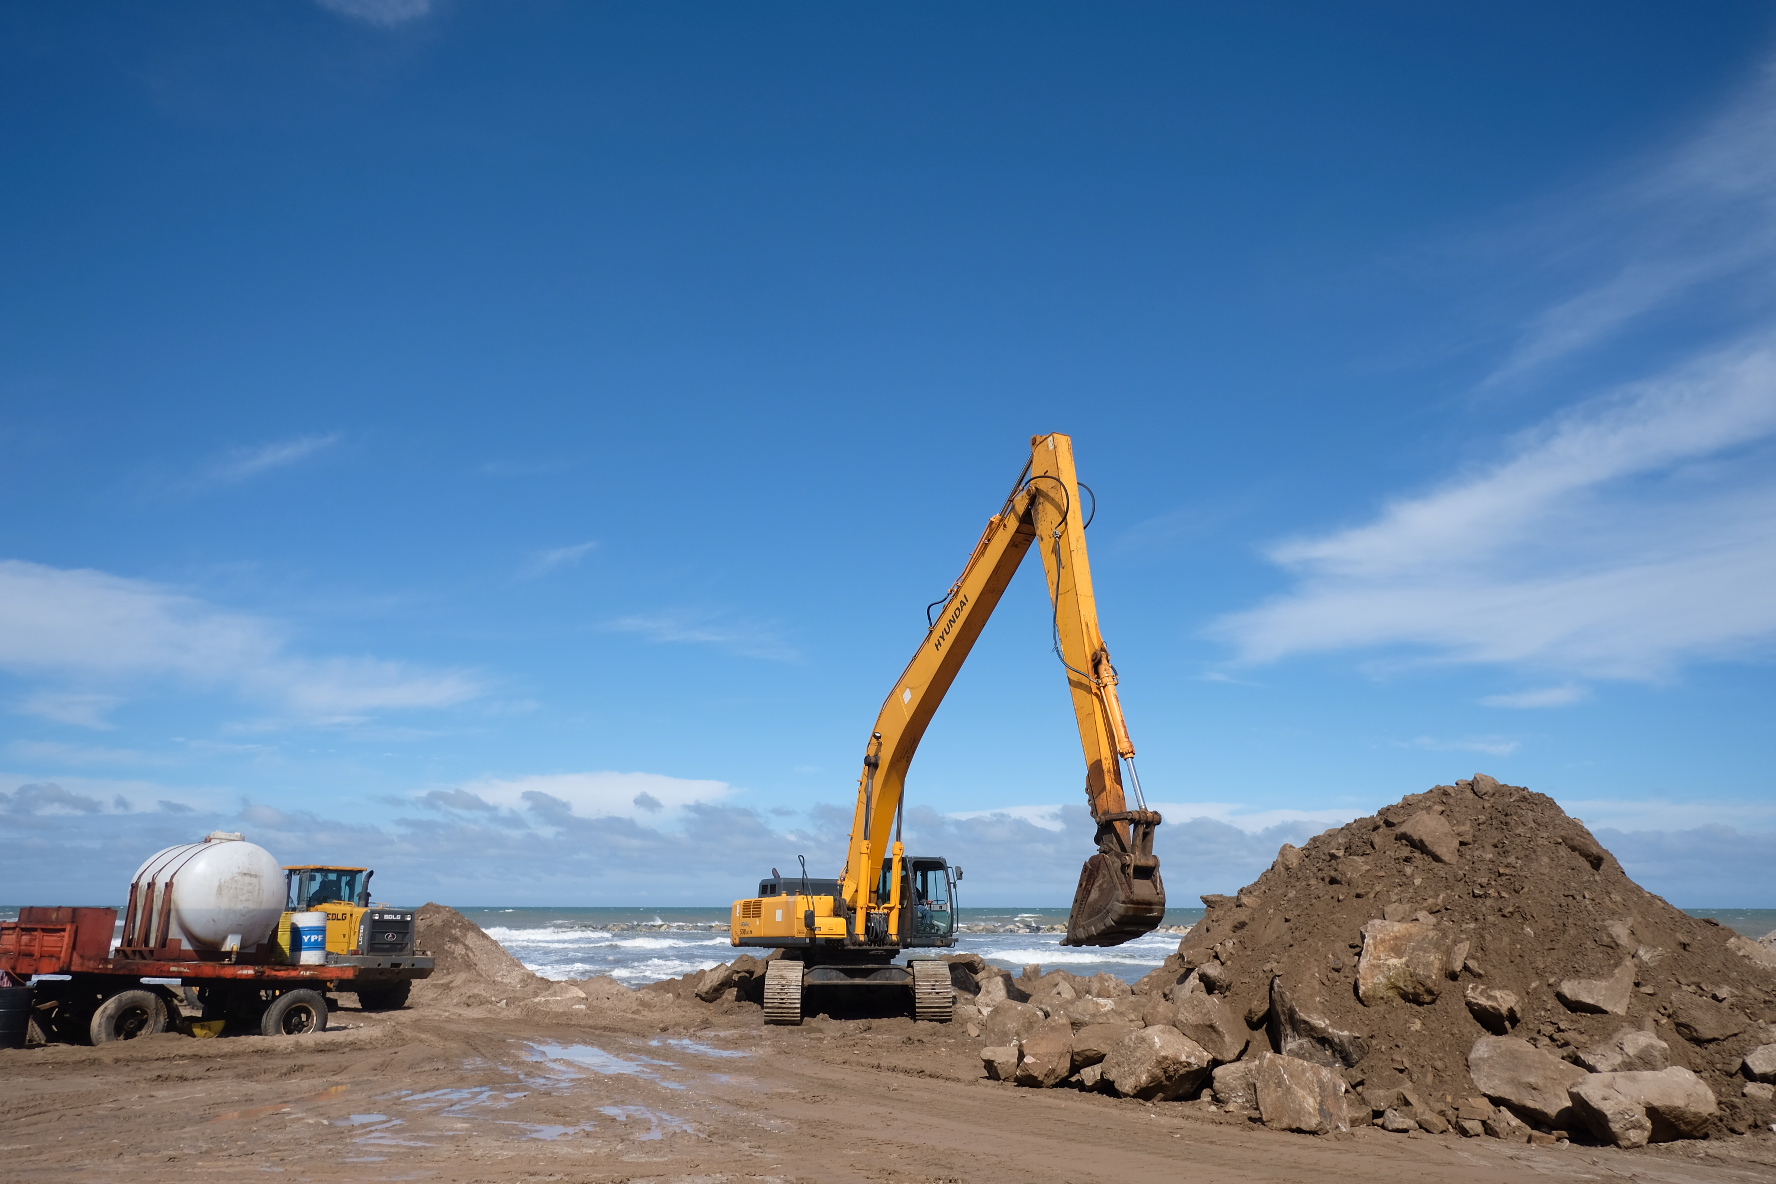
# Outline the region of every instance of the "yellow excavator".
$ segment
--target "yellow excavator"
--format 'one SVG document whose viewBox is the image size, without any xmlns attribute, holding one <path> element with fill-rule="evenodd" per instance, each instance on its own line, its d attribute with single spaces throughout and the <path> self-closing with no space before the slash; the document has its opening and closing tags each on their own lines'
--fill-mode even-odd
<svg viewBox="0 0 1776 1184">
<path fill-rule="evenodd" d="M 1118 679 L 1100 633 L 1084 534 L 1095 507 L 1082 504 L 1070 437 L 1058 433 L 1032 438 L 1032 454 L 999 512 L 991 518 L 960 576 L 942 599 L 927 607 L 928 632 L 880 711 L 865 750 L 846 862 L 838 879 L 818 879 L 777 872 L 760 882 L 758 896 L 732 904 L 732 945 L 780 948 L 784 955 L 767 965 L 764 1000 L 767 1023 L 800 1024 L 805 986 L 910 986 L 916 1018 L 948 1022 L 955 996 L 946 963 L 934 956 L 895 963 L 901 951 L 954 946 L 956 889 L 964 871 L 937 857 L 907 857 L 900 838 L 906 775 L 923 734 L 1022 560 L 1033 545 L 1041 553 L 1052 601 L 1055 649 L 1065 669 L 1086 763 L 1086 793 L 1095 823 L 1098 849 L 1082 869 L 1063 945 L 1116 945 L 1151 931 L 1163 919 L 1166 900 L 1152 841 L 1161 816 L 1146 807 L 1117 690 Z M 1129 809 L 1122 776 L 1125 762 L 1138 808 Z"/>
</svg>

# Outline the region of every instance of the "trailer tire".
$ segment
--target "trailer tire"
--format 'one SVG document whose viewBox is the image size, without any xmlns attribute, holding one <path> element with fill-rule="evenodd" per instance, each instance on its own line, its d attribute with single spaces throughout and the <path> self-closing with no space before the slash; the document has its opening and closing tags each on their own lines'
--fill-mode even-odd
<svg viewBox="0 0 1776 1184">
<path fill-rule="evenodd" d="M 404 980 L 378 988 L 361 990 L 357 994 L 360 1008 L 367 1012 L 391 1011 L 401 1009 L 408 1003 L 412 987 L 412 980 Z"/>
<path fill-rule="evenodd" d="M 266 1036 L 305 1035 L 325 1030 L 328 1022 L 328 1006 L 325 998 L 320 992 L 307 989 L 298 989 L 282 993 L 266 1007 L 260 1022 L 261 1033 Z"/>
<path fill-rule="evenodd" d="M 147 989 L 133 989 L 120 992 L 104 1000 L 93 1013 L 88 1025 L 88 1032 L 91 1043 L 97 1045 L 158 1034 L 166 1030 L 168 1021 L 167 1007 L 163 997 Z"/>
</svg>

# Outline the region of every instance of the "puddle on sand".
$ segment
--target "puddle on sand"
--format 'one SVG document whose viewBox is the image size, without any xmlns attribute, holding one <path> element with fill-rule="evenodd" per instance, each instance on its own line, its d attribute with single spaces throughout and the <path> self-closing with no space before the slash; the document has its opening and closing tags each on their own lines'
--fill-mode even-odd
<svg viewBox="0 0 1776 1184">
<path fill-rule="evenodd" d="M 391 1099 L 398 1100 L 416 1110 L 425 1111 L 436 1111 L 441 1115 L 453 1117 L 467 1117 L 469 1111 L 477 1107 L 504 1108 L 510 1106 L 514 1100 L 528 1096 L 529 1091 L 504 1092 L 488 1087 L 462 1087 L 433 1090 L 415 1094 L 403 1091 L 383 1096 L 377 1100 Z"/>
<path fill-rule="evenodd" d="M 647 1122 L 649 1129 L 633 1136 L 637 1141 L 661 1140 L 669 1133 L 699 1134 L 686 1120 L 639 1106 L 607 1106 L 599 1108 L 600 1112 L 612 1117 L 622 1124 Z"/>
<path fill-rule="evenodd" d="M 571 1126 L 553 1125 L 515 1122 L 510 1124 L 526 1127 L 526 1137 L 536 1139 L 553 1141 L 592 1130 L 591 1124 Z"/>
<path fill-rule="evenodd" d="M 343 1119 L 335 1120 L 333 1125 L 352 1126 L 389 1122 L 388 1116 L 380 1114 L 352 1114 Z"/>
<path fill-rule="evenodd" d="M 580 1067 L 602 1075 L 636 1075 L 646 1077 L 669 1089 L 682 1090 L 687 1088 L 684 1084 L 658 1078 L 656 1067 L 679 1068 L 675 1063 L 644 1057 L 628 1058 L 620 1057 L 593 1046 L 580 1044 L 566 1045 L 529 1043 L 533 1053 L 529 1059 Z"/>
<path fill-rule="evenodd" d="M 745 1051 L 722 1049 L 684 1038 L 656 1038 L 648 1043 L 652 1046 L 658 1046 L 662 1043 L 700 1055 L 721 1058 L 730 1058 L 747 1057 L 753 1054 Z"/>
</svg>

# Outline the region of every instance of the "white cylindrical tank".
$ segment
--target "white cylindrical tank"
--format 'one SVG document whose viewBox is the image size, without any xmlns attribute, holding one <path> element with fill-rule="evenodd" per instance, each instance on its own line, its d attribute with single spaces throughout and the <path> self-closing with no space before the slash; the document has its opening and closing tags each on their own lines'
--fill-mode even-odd
<svg viewBox="0 0 1776 1184">
<path fill-rule="evenodd" d="M 276 927 L 284 908 L 286 893 L 284 870 L 268 851 L 230 832 L 214 832 L 202 842 L 167 848 L 150 857 L 137 872 L 132 885 L 130 912 L 123 944 L 140 948 L 161 949 L 178 945 L 196 951 L 248 951 L 264 942 Z"/>
</svg>

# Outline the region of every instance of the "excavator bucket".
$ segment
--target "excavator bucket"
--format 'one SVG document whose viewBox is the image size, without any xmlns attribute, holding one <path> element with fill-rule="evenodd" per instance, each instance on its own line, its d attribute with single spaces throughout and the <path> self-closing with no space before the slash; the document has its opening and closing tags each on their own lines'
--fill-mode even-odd
<svg viewBox="0 0 1776 1184">
<path fill-rule="evenodd" d="M 1162 922 L 1165 911 L 1165 895 L 1157 858 L 1152 853 L 1153 828 L 1159 823 L 1159 814 L 1149 811 L 1129 811 L 1117 817 L 1130 822 L 1130 850 L 1121 850 L 1120 836 L 1109 826 L 1099 852 L 1087 860 L 1083 867 L 1070 914 L 1067 934 L 1061 944 L 1071 946 L 1114 946 L 1149 933 Z"/>
</svg>

